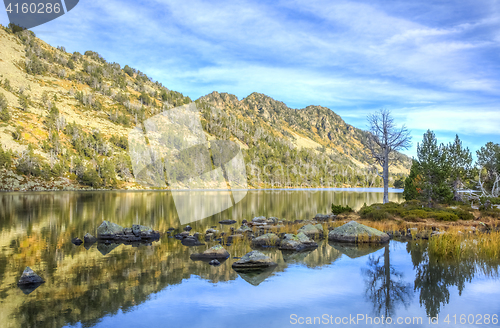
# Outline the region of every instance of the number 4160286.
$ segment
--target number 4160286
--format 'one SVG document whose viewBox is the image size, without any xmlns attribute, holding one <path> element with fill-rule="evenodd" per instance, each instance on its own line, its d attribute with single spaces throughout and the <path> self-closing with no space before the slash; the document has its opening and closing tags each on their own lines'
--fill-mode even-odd
<svg viewBox="0 0 500 328">
<path fill-rule="evenodd" d="M 23 3 L 21 4 L 17 3 L 13 5 L 9 3 L 6 10 L 9 14 L 13 12 L 17 14 L 20 13 L 28 14 L 26 13 L 39 14 L 49 14 L 54 13 L 58 14 L 61 10 L 61 6 L 60 3 L 56 3 L 52 4 L 53 3 Z"/>
<path fill-rule="evenodd" d="M 489 324 L 498 324 L 498 314 L 488 315 L 490 314 L 483 314 L 485 315 L 477 314 L 476 315 L 470 314 L 468 315 L 462 314 L 458 317 L 456 314 L 451 316 L 448 314 L 443 321 L 445 323 L 450 324 L 474 324 L 479 325 L 484 324 L 488 325 Z"/>
</svg>

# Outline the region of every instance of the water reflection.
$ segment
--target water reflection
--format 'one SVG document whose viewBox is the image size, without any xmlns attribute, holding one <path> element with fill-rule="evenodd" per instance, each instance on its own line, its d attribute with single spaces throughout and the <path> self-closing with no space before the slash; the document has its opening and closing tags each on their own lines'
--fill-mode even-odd
<svg viewBox="0 0 500 328">
<path fill-rule="evenodd" d="M 208 242 L 204 245 L 187 247 L 165 233 L 170 226 L 176 228 L 178 233 L 180 227 L 170 194 L 163 192 L 100 192 L 76 193 L 18 193 L 0 194 L 0 314 L 2 327 L 59 327 L 80 323 L 84 326 L 94 326 L 105 316 L 136 310 L 157 295 L 191 280 L 194 276 L 219 286 L 221 282 L 240 282 L 252 288 L 266 288 L 276 295 L 281 295 L 291 288 L 299 288 L 295 284 L 285 287 L 276 282 L 289 276 L 303 274 L 300 281 L 307 281 L 312 269 L 323 269 L 327 277 L 339 275 L 354 292 L 364 279 L 366 285 L 366 300 L 376 312 L 393 315 L 417 304 L 412 303 L 412 296 L 418 297 L 427 314 L 434 316 L 450 301 L 450 286 L 457 286 L 461 293 L 479 272 L 494 278 L 498 276 L 498 263 L 474 260 L 451 263 L 429 257 L 425 242 L 410 241 L 402 251 L 372 246 L 357 247 L 320 241 L 317 249 L 300 253 L 289 253 L 270 248 L 262 250 L 279 265 L 269 272 L 253 276 L 241 276 L 232 269 L 233 257 L 240 257 L 251 250 L 249 242 L 239 242 L 227 247 L 231 257 L 216 268 L 203 261 L 191 261 L 190 255 L 202 252 L 216 243 Z M 316 213 L 327 213 L 332 202 L 358 208 L 365 203 L 380 202 L 383 194 L 375 193 L 316 191 L 250 191 L 245 199 L 235 207 L 212 217 L 191 224 L 193 231 L 202 231 L 211 226 L 228 233 L 230 227 L 218 224 L 223 219 L 244 220 L 260 215 L 300 219 L 312 218 Z M 76 246 L 70 242 L 73 237 L 82 237 L 87 232 L 95 235 L 95 230 L 104 219 L 126 226 L 137 224 L 148 225 L 164 234 L 149 246 L 109 245 L 99 244 Z M 47 282 L 26 296 L 15 283 L 27 265 L 45 279 Z M 240 283 L 231 285 L 233 300 L 245 302 L 244 288 Z M 362 275 L 341 276 L 344 266 L 351 266 Z M 307 305 L 313 308 L 324 302 L 319 296 L 307 299 Z M 363 290 L 352 296 L 352 303 L 344 303 L 355 308 L 355 299 L 363 297 Z M 298 289 L 294 293 L 299 300 L 308 291 Z M 391 195 L 397 201 L 401 195 Z"/>
<path fill-rule="evenodd" d="M 410 283 L 405 282 L 402 272 L 397 270 L 391 265 L 390 250 L 389 243 L 384 246 L 384 254 L 377 257 L 370 255 L 367 263 L 367 267 L 362 269 L 365 278 L 366 288 L 366 296 L 373 304 L 376 316 L 395 317 L 395 313 L 398 306 L 403 305 L 407 308 L 411 300 L 413 295 Z"/>
<path fill-rule="evenodd" d="M 434 317 L 439 314 L 442 308 L 449 303 L 450 297 L 450 287 L 455 286 L 458 290 L 460 296 L 468 283 L 470 283 L 476 274 L 481 273 L 486 274 L 491 277 L 498 277 L 499 259 L 482 259 L 472 258 L 460 260 L 447 260 L 430 255 L 428 251 L 428 243 L 423 241 L 412 241 L 407 244 L 407 250 L 410 254 L 412 263 L 415 271 L 415 279 L 414 286 L 415 290 L 419 292 L 420 305 L 424 307 L 428 316 Z"/>
</svg>

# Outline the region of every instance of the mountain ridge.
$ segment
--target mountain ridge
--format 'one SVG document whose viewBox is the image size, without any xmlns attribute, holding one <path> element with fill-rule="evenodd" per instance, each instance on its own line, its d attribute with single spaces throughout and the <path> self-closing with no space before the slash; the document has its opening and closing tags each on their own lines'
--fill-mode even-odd
<svg viewBox="0 0 500 328">
<path fill-rule="evenodd" d="M 0 27 L 0 97 L 4 96 L 6 105 L 2 110 L 0 125 L 0 158 L 10 156 L 10 160 L 0 160 L 2 189 L 19 190 L 50 188 L 143 188 L 134 181 L 126 140 L 128 133 L 134 126 L 163 111 L 192 102 L 190 98 L 168 88 L 136 69 L 107 61 L 95 51 L 67 53 L 63 47 L 54 48 L 36 37 L 34 33 L 27 30 L 13 34 L 8 28 Z M 370 180 L 372 186 L 380 186 L 380 181 L 370 169 L 371 165 L 367 151 L 361 143 L 368 133 L 349 124 L 328 107 L 310 105 L 301 109 L 295 109 L 264 94 L 255 92 L 240 100 L 233 94 L 214 91 L 195 100 L 207 138 L 233 140 L 241 146 L 245 161 L 249 165 L 248 182 L 251 188 L 272 187 L 297 187 L 358 186 Z M 403 163 L 394 169 L 393 180 L 408 173 L 410 162 L 408 156 L 400 155 Z M 371 179 L 362 176 L 369 174 Z"/>
</svg>

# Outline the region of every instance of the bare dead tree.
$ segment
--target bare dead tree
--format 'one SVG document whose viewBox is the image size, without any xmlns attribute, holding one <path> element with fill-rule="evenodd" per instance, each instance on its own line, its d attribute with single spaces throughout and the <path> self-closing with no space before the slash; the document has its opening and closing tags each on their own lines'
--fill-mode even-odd
<svg viewBox="0 0 500 328">
<path fill-rule="evenodd" d="M 378 174 L 383 180 L 384 184 L 384 191 L 383 202 L 384 204 L 388 202 L 389 167 L 396 159 L 397 154 L 396 152 L 403 149 L 408 149 L 411 145 L 411 139 L 410 132 L 404 124 L 401 128 L 397 128 L 391 115 L 390 111 L 383 109 L 373 114 L 369 115 L 367 119 L 370 126 L 369 135 L 365 141 L 365 145 L 370 152 L 371 156 L 383 169 L 382 175 Z"/>
</svg>

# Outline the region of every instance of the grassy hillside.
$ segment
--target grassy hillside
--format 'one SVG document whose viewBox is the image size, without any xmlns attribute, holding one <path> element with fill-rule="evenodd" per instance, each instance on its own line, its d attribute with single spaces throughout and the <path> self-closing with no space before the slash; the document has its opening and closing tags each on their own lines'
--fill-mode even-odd
<svg viewBox="0 0 500 328">
<path fill-rule="evenodd" d="M 116 63 L 109 63 L 94 51 L 67 53 L 63 47 L 54 48 L 39 39 L 30 30 L 14 33 L 4 26 L 0 30 L 0 189 L 7 190 L 105 188 L 144 188 L 134 182 L 132 168 L 128 154 L 128 132 L 148 118 L 168 109 L 192 102 L 190 98 L 165 87 L 136 69 Z M 309 106 L 303 109 L 293 109 L 263 94 L 254 93 L 241 100 L 230 94 L 214 92 L 195 101 L 201 111 L 203 127 L 208 139 L 231 139 L 241 146 L 247 166 L 248 182 L 251 187 L 260 187 L 380 186 L 382 181 L 369 168 L 371 162 L 361 142 L 368 133 L 347 124 L 330 109 L 318 106 Z M 394 166 L 392 180 L 408 172 L 410 160 L 401 154 L 401 163 Z"/>
</svg>

